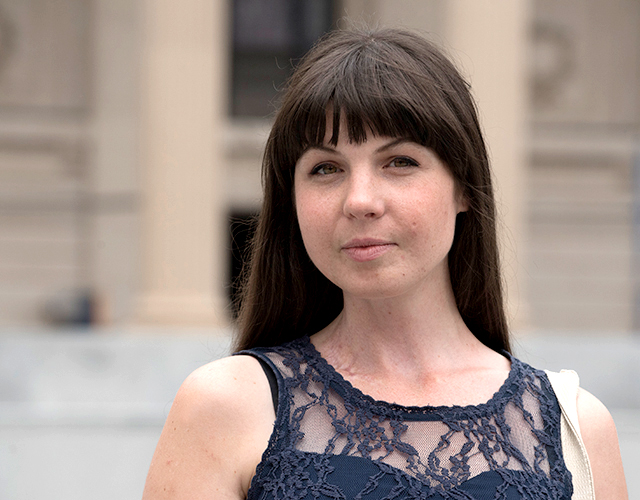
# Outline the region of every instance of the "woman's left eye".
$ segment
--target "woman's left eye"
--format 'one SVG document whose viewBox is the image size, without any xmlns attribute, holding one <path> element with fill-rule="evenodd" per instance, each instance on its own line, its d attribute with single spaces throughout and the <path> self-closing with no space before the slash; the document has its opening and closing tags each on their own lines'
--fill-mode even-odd
<svg viewBox="0 0 640 500">
<path fill-rule="evenodd" d="M 323 163 L 314 167 L 311 172 L 311 175 L 328 175 L 337 173 L 340 171 L 336 165 L 329 163 Z"/>
<path fill-rule="evenodd" d="M 394 167 L 400 168 L 413 167 L 418 166 L 418 163 L 414 160 L 408 157 L 397 157 L 389 162 L 389 166 Z"/>
</svg>

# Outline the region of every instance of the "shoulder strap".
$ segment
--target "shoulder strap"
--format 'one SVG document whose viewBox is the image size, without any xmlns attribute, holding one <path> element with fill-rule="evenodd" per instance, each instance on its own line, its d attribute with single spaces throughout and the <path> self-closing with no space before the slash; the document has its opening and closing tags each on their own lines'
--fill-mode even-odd
<svg viewBox="0 0 640 500">
<path fill-rule="evenodd" d="M 277 379 L 272 367 L 263 359 L 259 357 L 256 357 L 260 364 L 268 380 L 270 387 L 272 399 L 274 410 L 277 416 L 278 407 L 279 393 Z"/>
<path fill-rule="evenodd" d="M 595 495 L 591 468 L 588 456 L 580 432 L 576 403 L 579 384 L 579 378 L 576 372 L 571 370 L 563 370 L 559 373 L 545 370 L 559 403 L 561 411 L 561 439 L 564 458 L 567 467 L 572 474 L 573 484 L 573 500 L 595 500 Z"/>
<path fill-rule="evenodd" d="M 245 350 L 238 352 L 232 354 L 235 355 L 247 355 L 256 359 L 260 364 L 264 372 L 269 384 L 271 393 L 272 401 L 275 413 L 277 416 L 279 403 L 279 392 L 278 377 L 275 369 L 270 363 L 265 355 L 254 350 Z"/>
</svg>

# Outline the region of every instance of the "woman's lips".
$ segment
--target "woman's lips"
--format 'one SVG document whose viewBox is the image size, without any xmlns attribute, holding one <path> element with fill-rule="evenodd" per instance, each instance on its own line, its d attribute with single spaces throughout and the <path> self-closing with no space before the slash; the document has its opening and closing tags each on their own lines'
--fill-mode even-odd
<svg viewBox="0 0 640 500">
<path fill-rule="evenodd" d="M 395 245 L 391 242 L 380 240 L 360 239 L 358 240 L 353 240 L 344 245 L 342 249 L 349 257 L 358 262 L 365 262 L 373 260 L 379 257 L 389 251 Z"/>
</svg>

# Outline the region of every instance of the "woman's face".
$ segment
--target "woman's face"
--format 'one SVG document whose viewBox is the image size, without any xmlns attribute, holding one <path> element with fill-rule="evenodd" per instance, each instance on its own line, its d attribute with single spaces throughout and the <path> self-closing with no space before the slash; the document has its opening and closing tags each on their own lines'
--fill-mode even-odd
<svg viewBox="0 0 640 500">
<path fill-rule="evenodd" d="M 305 248 L 316 267 L 348 296 L 372 299 L 395 297 L 426 289 L 450 288 L 447 257 L 454 235 L 456 214 L 467 209 L 466 203 L 458 193 L 454 180 L 448 169 L 430 149 L 401 138 L 370 136 L 362 144 L 350 143 L 345 132 L 347 126 L 342 126 L 336 148 L 327 143 L 307 149 L 296 163 L 294 185 L 297 216 Z M 329 129 L 325 137 L 332 137 Z"/>
</svg>

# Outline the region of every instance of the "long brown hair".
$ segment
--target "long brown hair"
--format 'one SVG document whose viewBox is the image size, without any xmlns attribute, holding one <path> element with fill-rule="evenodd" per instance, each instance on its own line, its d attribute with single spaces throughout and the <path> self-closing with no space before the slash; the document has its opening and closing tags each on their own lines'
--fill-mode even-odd
<svg viewBox="0 0 640 500">
<path fill-rule="evenodd" d="M 432 43 L 413 33 L 395 29 L 376 31 L 335 31 L 323 37 L 298 65 L 287 86 L 265 149 L 262 171 L 264 199 L 253 242 L 242 295 L 235 348 L 239 350 L 257 346 L 272 346 L 318 331 L 334 320 L 343 307 L 342 291 L 322 275 L 308 257 L 302 241 L 295 213 L 293 185 L 295 163 L 307 146 L 324 143 L 328 108 L 332 110 L 333 133 L 328 142 L 337 145 L 341 116 L 345 116 L 349 139 L 357 143 L 366 140 L 367 133 L 392 137 L 406 137 L 433 150 L 448 167 L 469 205 L 469 210 L 458 215 L 454 240 L 448 258 L 451 281 L 457 305 L 463 320 L 478 339 L 494 350 L 509 350 L 509 335 L 504 310 L 496 232 L 495 207 L 488 158 L 475 107 L 468 85 L 453 65 Z"/>
</svg>

